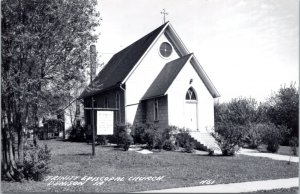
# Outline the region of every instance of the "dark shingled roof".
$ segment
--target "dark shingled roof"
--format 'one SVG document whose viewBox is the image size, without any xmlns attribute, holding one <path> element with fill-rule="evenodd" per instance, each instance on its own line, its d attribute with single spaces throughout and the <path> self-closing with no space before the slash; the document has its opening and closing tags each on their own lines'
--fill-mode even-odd
<svg viewBox="0 0 300 194">
<path fill-rule="evenodd" d="M 191 53 L 175 60 L 168 62 L 153 82 L 147 91 L 144 95 L 142 99 L 143 100 L 149 99 L 155 97 L 161 96 L 165 94 L 169 87 L 172 83 L 180 71 L 192 54 L 193 53 Z"/>
<path fill-rule="evenodd" d="M 88 87 L 82 93 L 79 98 L 84 98 L 89 97 L 99 92 L 113 87 L 119 84 L 123 81 L 146 51 L 162 30 L 168 23 L 165 23 L 156 29 L 135 42 L 119 52 L 115 54 L 105 66 L 99 73 Z"/>
</svg>

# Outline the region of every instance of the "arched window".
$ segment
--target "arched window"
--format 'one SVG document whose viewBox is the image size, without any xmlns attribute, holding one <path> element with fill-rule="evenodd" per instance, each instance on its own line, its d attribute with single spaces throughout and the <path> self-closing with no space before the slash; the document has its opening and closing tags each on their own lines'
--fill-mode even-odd
<svg viewBox="0 0 300 194">
<path fill-rule="evenodd" d="M 195 92 L 193 88 L 191 87 L 190 87 L 187 92 L 186 95 L 186 100 L 197 100 Z"/>
</svg>

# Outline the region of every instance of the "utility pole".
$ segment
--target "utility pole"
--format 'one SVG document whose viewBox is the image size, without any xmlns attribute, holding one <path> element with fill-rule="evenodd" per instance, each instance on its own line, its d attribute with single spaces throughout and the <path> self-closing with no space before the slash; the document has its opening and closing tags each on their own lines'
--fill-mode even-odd
<svg viewBox="0 0 300 194">
<path fill-rule="evenodd" d="M 96 47 L 95 45 L 91 45 L 90 48 L 90 82 L 91 84 L 96 75 L 96 58 L 97 56 Z"/>
</svg>

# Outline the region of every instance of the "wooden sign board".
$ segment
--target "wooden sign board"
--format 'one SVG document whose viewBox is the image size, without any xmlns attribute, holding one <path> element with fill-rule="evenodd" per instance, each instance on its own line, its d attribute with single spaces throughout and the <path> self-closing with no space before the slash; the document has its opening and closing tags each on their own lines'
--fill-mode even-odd
<svg viewBox="0 0 300 194">
<path fill-rule="evenodd" d="M 114 112 L 112 111 L 97 111 L 97 135 L 113 135 L 114 123 Z"/>
</svg>

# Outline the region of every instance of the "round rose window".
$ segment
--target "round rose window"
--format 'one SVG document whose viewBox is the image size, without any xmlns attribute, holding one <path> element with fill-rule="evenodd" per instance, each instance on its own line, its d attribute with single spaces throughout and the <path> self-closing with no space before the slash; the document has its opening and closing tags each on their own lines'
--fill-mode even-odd
<svg viewBox="0 0 300 194">
<path fill-rule="evenodd" d="M 171 55 L 172 51 L 172 47 L 169 43 L 165 42 L 163 42 L 160 46 L 160 54 L 164 57 L 169 57 Z"/>
</svg>

